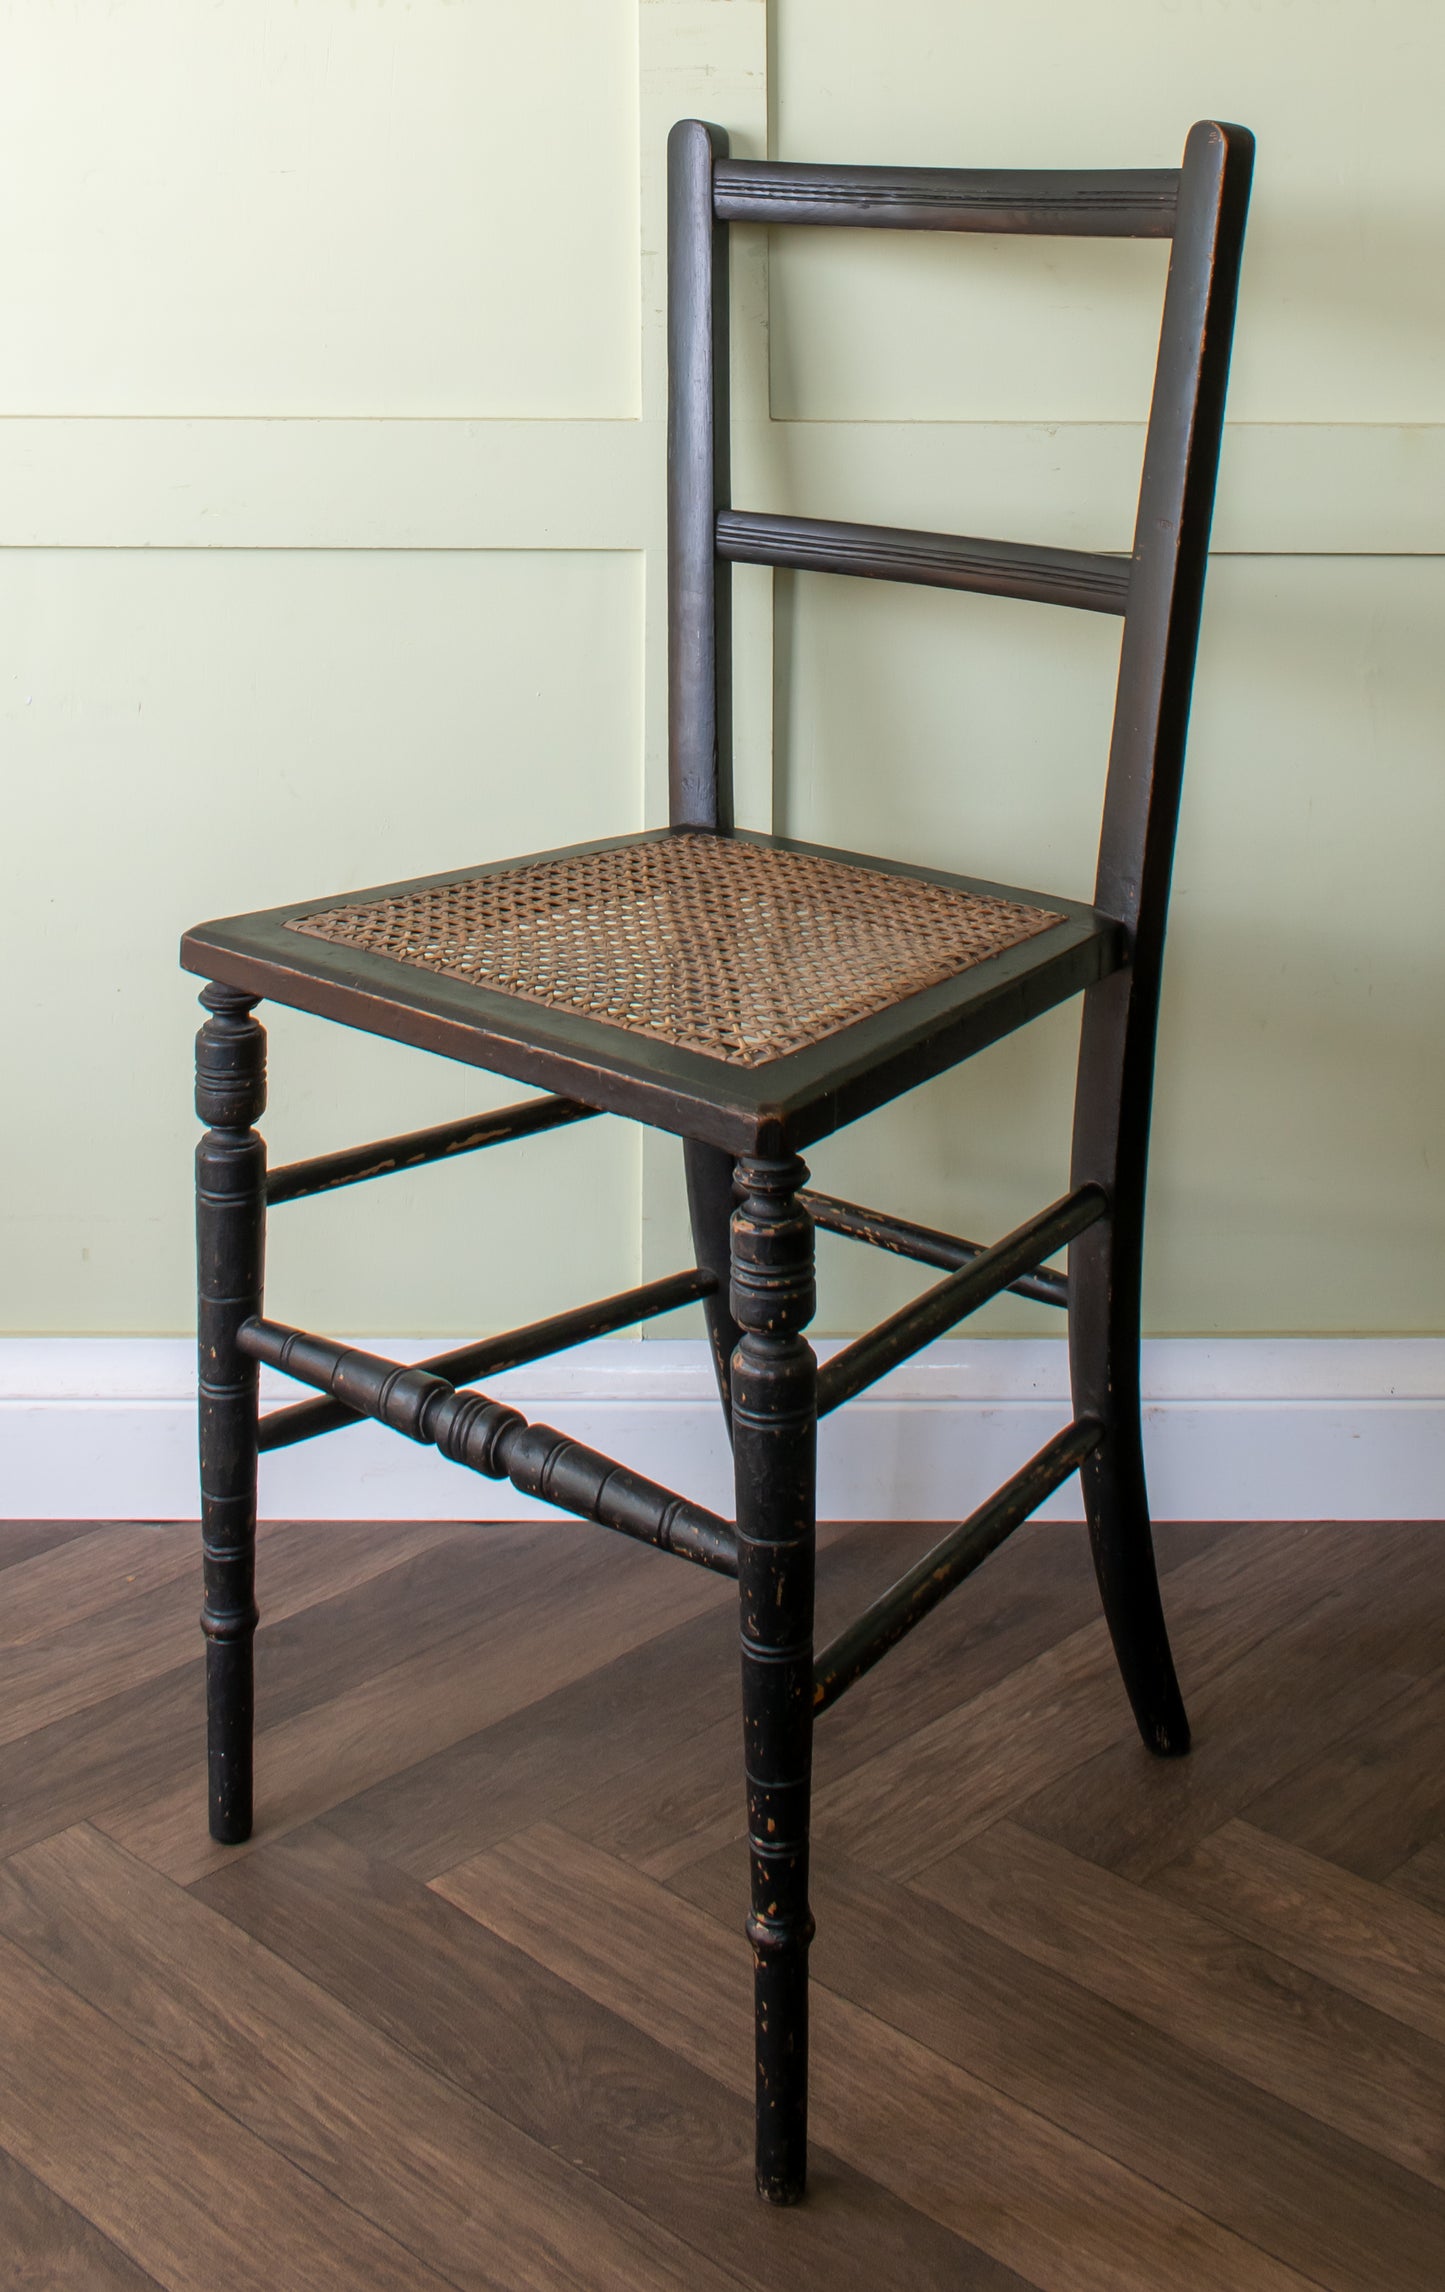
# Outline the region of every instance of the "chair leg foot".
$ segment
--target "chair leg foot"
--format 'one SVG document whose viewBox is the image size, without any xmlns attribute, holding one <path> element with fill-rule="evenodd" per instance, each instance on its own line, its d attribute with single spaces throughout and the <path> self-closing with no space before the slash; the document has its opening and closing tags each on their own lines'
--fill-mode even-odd
<svg viewBox="0 0 1445 2292">
<path fill-rule="evenodd" d="M 251 1838 L 253 1823 L 254 1684 L 251 1634 L 227 1644 L 208 1635 L 206 1657 L 207 1743 L 209 1834 L 219 1844 L 240 1844 Z"/>
<path fill-rule="evenodd" d="M 800 2203 L 806 2192 L 807 2160 L 808 2008 L 807 1950 L 814 1926 L 807 1905 L 806 1845 L 799 1869 L 783 1872 L 776 1857 L 762 1862 L 754 1849 L 752 1860 L 753 1911 L 746 1926 L 754 1950 L 757 2081 L 756 2184 L 759 2197 L 780 2207 Z M 793 1915 L 787 1916 L 788 1895 L 796 1897 Z"/>
<path fill-rule="evenodd" d="M 196 1040 L 196 1105 L 208 1127 L 196 1151 L 199 1429 L 204 1597 L 201 1621 L 206 1647 L 209 1827 L 219 1843 L 244 1843 L 252 1830 L 254 1698 L 252 1654 L 257 1615 L 254 1597 L 258 1399 L 258 1369 L 234 1342 L 241 1323 L 261 1309 L 265 1218 L 265 1146 L 252 1126 L 265 1105 L 265 1035 L 251 1013 L 256 999 L 211 985 L 200 998 L 209 1015 Z"/>
<path fill-rule="evenodd" d="M 800 1160 L 739 1162 L 739 1204 L 731 1228 L 731 1309 L 742 1333 L 731 1363 L 751 1902 L 747 1928 L 755 1959 L 756 2173 L 759 2195 L 776 2205 L 797 2203 L 806 2186 L 808 2051 L 808 1951 L 814 1929 L 808 1896 L 812 1721 L 815 1526 L 816 1362 L 803 1336 L 814 1306 L 811 1221 L 793 1198 L 808 1176 Z"/>
<path fill-rule="evenodd" d="M 1161 1601 L 1148 1507 L 1141 1441 L 1137 1426 L 1112 1430 L 1102 1448 L 1085 1462 L 1081 1475 L 1094 1564 L 1106 1619 L 1124 1684 L 1144 1745 L 1158 1757 L 1180 1757 L 1190 1750 L 1191 1733 L 1174 1665 Z"/>
</svg>

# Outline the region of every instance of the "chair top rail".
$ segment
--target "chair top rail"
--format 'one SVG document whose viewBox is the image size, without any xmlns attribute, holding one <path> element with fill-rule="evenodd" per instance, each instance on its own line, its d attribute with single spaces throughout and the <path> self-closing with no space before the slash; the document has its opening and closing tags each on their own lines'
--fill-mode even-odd
<svg viewBox="0 0 1445 2292">
<path fill-rule="evenodd" d="M 716 552 L 726 561 L 782 566 L 998 595 L 1122 615 L 1126 609 L 1132 560 L 1068 550 L 900 529 L 728 509 L 717 513 Z"/>
<path fill-rule="evenodd" d="M 723 158 L 713 168 L 713 207 L 717 220 L 878 228 L 1072 236 L 1167 238 L 1173 233 L 1180 175 L 1178 168 L 1101 170 L 999 170 L 829 165 Z"/>
</svg>

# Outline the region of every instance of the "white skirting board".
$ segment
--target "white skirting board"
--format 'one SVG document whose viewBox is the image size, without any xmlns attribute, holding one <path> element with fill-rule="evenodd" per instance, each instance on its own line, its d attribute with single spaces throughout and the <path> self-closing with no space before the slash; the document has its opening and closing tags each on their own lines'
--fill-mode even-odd
<svg viewBox="0 0 1445 2292">
<path fill-rule="evenodd" d="M 1153 1512 L 1161 1520 L 1445 1519 L 1445 1339 L 1160 1339 L 1145 1344 L 1146 1438 Z M 162 1520 L 195 1516 L 193 1349 L 185 1339 L 0 1339 L 0 1515 L 35 1519 Z M 942 1341 L 822 1425 L 819 1512 L 826 1519 L 960 1519 L 1068 1419 L 1066 1352 L 1060 1340 Z M 488 1383 L 497 1396 L 731 1517 L 728 1451 L 702 1341 L 604 1339 Z M 513 1518 L 545 1513 L 502 1484 L 481 1479 L 378 1427 L 365 1424 L 262 1459 L 261 1512 L 268 1519 Z M 414 1360 L 458 1340 L 357 1340 L 394 1358 Z M 1080 1518 L 1076 1481 L 1052 1498 L 1043 1517 Z M 305 1397 L 293 1384 L 267 1373 L 262 1403 Z"/>
</svg>

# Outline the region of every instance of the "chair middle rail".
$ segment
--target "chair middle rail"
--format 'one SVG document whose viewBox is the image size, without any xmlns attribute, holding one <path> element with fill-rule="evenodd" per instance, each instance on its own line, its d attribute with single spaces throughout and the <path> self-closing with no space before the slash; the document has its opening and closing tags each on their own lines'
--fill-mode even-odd
<svg viewBox="0 0 1445 2292">
<path fill-rule="evenodd" d="M 797 1198 L 808 1211 L 816 1228 L 950 1272 L 963 1268 L 985 1254 L 986 1246 L 824 1194 L 805 1189 Z M 1068 1304 L 1067 1276 L 1048 1270 L 1025 1274 L 1008 1284 L 1008 1291 L 1064 1310 Z"/>
<path fill-rule="evenodd" d="M 821 1653 L 814 1666 L 814 1716 L 829 1708 L 1024 1523 L 1103 1440 L 1103 1426 L 1094 1418 L 1080 1418 L 1066 1427 L 963 1523 L 950 1531 Z"/>
<path fill-rule="evenodd" d="M 518 1492 L 727 1575 L 737 1575 L 737 1541 L 734 1527 L 715 1515 L 544 1424 L 530 1423 L 520 1412 L 483 1393 L 461 1389 L 420 1367 L 406 1365 L 260 1318 L 248 1318 L 235 1335 L 238 1351 L 342 1401 L 348 1410 L 382 1424 L 480 1474 L 509 1481 Z"/>
<path fill-rule="evenodd" d="M 458 1383 L 502 1373 L 568 1349 L 593 1338 L 614 1333 L 712 1295 L 719 1286 L 716 1277 L 705 1268 L 694 1268 L 530 1324 L 430 1356 L 415 1366 Z M 322 1399 L 289 1405 L 269 1412 L 260 1422 L 259 1450 L 266 1453 L 364 1421 L 363 1415 L 338 1400 Z"/>
<path fill-rule="evenodd" d="M 778 566 L 990 594 L 1121 615 L 1127 608 L 1132 558 L 933 532 L 725 508 L 716 517 L 716 554 L 725 561 Z"/>
<path fill-rule="evenodd" d="M 962 1269 L 930 1289 L 822 1364 L 818 1374 L 818 1413 L 821 1417 L 844 1403 L 1014 1283 L 1020 1275 L 1035 1271 L 1051 1256 L 1107 1213 L 1109 1199 L 1103 1187 L 1091 1183 L 1075 1190 L 985 1250 Z"/>
</svg>

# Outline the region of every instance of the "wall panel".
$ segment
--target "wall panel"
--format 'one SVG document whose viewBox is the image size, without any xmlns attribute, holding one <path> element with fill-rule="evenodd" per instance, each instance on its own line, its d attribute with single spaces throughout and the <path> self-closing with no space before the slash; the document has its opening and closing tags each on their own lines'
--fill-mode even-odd
<svg viewBox="0 0 1445 2292">
<path fill-rule="evenodd" d="M 191 1313 L 189 1046 L 199 983 L 175 968 L 181 930 L 205 917 L 547 847 L 563 818 L 576 841 L 639 821 L 642 687 L 640 560 L 633 554 L 12 550 L 0 553 L 0 707 L 10 771 L 4 901 L 13 982 L 4 1017 L 8 1072 L 26 1077 L 25 1120 L 8 1123 L 3 1255 L 10 1326 L 106 1331 L 183 1329 Z M 272 1303 L 328 1327 L 453 1330 L 508 1323 L 634 1278 L 636 1139 L 619 1123 L 598 1126 L 286 1210 L 274 1223 Z M 273 1085 L 266 1135 L 279 1160 L 506 1102 L 517 1086 L 271 1008 Z M 555 1247 L 541 1275 L 524 1236 L 542 1227 Z"/>
<path fill-rule="evenodd" d="M 682 113 L 722 120 L 739 154 L 931 161 L 1170 163 L 1191 118 L 1215 110 L 1257 127 L 1261 154 L 1181 861 L 1148 1272 L 1154 1330 L 1413 1331 L 1439 1327 L 1440 1058 L 1439 748 L 1445 416 L 1436 223 L 1445 186 L 1435 118 L 1445 20 L 1426 0 L 895 0 L 413 0 L 0 0 L 0 679 L 9 779 L 4 899 L 12 963 L 5 1024 L 25 1115 L 8 1137 L 2 1323 L 13 1330 L 172 1332 L 189 1323 L 190 984 L 173 969 L 178 929 L 201 914 L 660 819 L 665 797 L 662 144 Z M 1128 547 L 1161 250 L 746 233 L 734 239 L 738 502 L 1115 549 Z M 743 821 L 1085 889 L 1118 631 L 1102 620 L 800 578 L 739 570 L 739 811 Z M 676 1148 L 603 1124 L 508 1155 L 291 1211 L 274 1263 L 277 1307 L 344 1330 L 485 1328 L 684 1255 Z M 989 1234 L 1060 1182 L 1072 1022 L 1059 1016 L 815 1155 L 820 1179 Z M 508 1088 L 277 1014 L 273 1143 L 287 1154 L 480 1105 Z M 910 1278 L 830 1246 L 821 1327 L 848 1330 Z M 543 1278 L 521 1237 L 545 1202 L 558 1246 Z"/>
<path fill-rule="evenodd" d="M 1235 422 L 1440 422 L 1445 416 L 1445 300 L 1438 281 L 1442 158 L 1437 119 L 1445 34 L 1433 0 L 970 0 L 899 0 L 883 10 L 864 0 L 774 0 L 773 114 L 778 154 L 965 165 L 1176 165 L 1190 122 L 1210 115 L 1244 121 L 1260 140 L 1231 413 Z M 794 234 L 774 261 L 774 412 L 823 419 L 1120 420 L 1140 409 L 1138 354 L 1150 357 L 1160 248 L 1046 242 L 942 242 L 919 236 L 898 248 L 882 233 Z"/>
<path fill-rule="evenodd" d="M 0 75 L 0 209 L 7 217 L 0 412 L 78 415 L 633 416 L 638 392 L 636 0 L 476 0 L 397 7 L 380 0 L 220 0 L 125 0 L 118 7 L 11 0 L 3 15 L 7 67 Z"/>
</svg>

